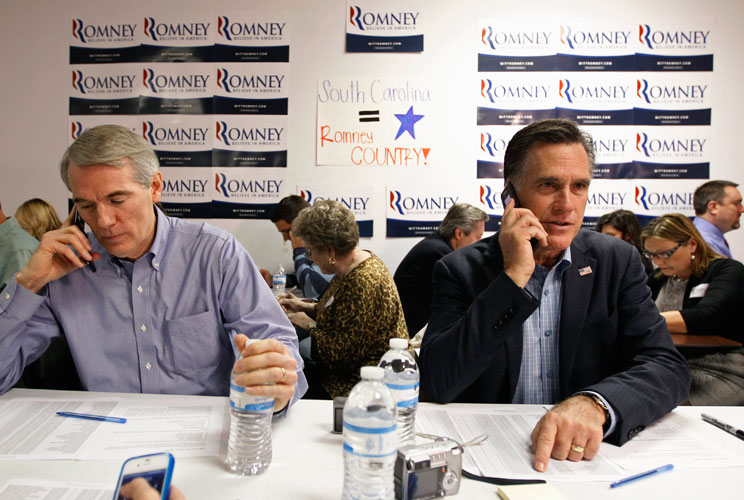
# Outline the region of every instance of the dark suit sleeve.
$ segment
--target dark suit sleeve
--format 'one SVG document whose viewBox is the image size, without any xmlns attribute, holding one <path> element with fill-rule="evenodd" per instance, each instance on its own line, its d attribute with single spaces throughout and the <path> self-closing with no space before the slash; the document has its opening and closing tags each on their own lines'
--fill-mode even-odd
<svg viewBox="0 0 744 500">
<path fill-rule="evenodd" d="M 460 261 L 445 258 L 437 262 L 434 269 L 434 299 L 431 316 L 422 344 L 420 355 L 422 389 L 431 397 L 441 403 L 450 402 L 472 384 L 500 357 L 502 364 L 506 363 L 504 343 L 516 335 L 521 343 L 522 324 L 539 305 L 538 301 L 527 292 L 519 287 L 502 271 L 492 279 L 479 272 L 478 280 L 491 280 L 479 293 L 479 285 L 474 284 L 475 279 L 457 265 Z M 491 381 L 497 387 L 506 387 L 508 383 L 507 376 L 509 367 L 503 366 L 500 371 L 501 379 Z"/>
<path fill-rule="evenodd" d="M 646 276 L 636 252 L 626 252 L 625 257 L 611 275 L 611 280 L 618 280 L 617 297 L 610 300 L 618 305 L 605 329 L 598 323 L 595 328 L 585 330 L 584 335 L 610 335 L 616 324 L 615 353 L 600 362 L 606 365 L 615 365 L 614 372 L 595 383 L 581 389 L 601 393 L 614 409 L 617 419 L 617 427 L 607 441 L 621 445 L 646 426 L 666 414 L 687 399 L 690 386 L 690 376 L 687 362 L 674 347 L 665 322 L 651 298 L 651 294 L 646 282 Z M 593 355 L 579 349 L 577 356 Z"/>
<path fill-rule="evenodd" d="M 734 336 L 736 332 L 726 331 L 731 318 L 737 314 L 733 311 L 741 312 L 742 300 L 742 292 L 741 288 L 744 283 L 744 266 L 737 261 L 728 259 L 720 259 L 712 262 L 709 268 L 709 275 L 707 280 L 708 286 L 704 296 L 697 300 L 689 297 L 691 291 L 686 291 L 685 304 L 680 312 L 684 320 L 689 334 L 704 335 L 721 335 L 727 337 Z"/>
</svg>

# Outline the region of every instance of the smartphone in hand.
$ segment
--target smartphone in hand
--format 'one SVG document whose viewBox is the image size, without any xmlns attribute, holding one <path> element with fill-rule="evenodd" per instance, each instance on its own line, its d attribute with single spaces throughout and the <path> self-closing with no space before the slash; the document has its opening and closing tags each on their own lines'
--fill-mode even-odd
<svg viewBox="0 0 744 500">
<path fill-rule="evenodd" d="M 85 223 L 79 213 L 76 206 L 75 209 L 74 207 L 75 213 L 73 221 L 74 225 L 85 235 L 86 234 L 84 229 Z M 90 268 L 92 272 L 96 272 L 95 264 L 91 261 L 86 260 L 81 258 L 81 261 L 85 264 Z"/>
<path fill-rule="evenodd" d="M 505 181 L 504 187 L 502 191 L 501 196 L 502 203 L 505 209 L 511 200 L 513 199 L 515 203 L 514 208 L 519 208 L 521 205 L 517 196 L 516 191 L 513 185 L 510 181 Z M 533 251 L 536 249 L 539 243 L 536 238 L 532 238 L 530 241 Z"/>
<path fill-rule="evenodd" d="M 120 490 L 122 486 L 139 477 L 144 478 L 159 494 L 161 499 L 165 500 L 169 499 L 170 485 L 174 467 L 174 458 L 172 454 L 168 453 L 158 453 L 129 458 L 125 461 L 122 467 L 115 490 L 113 500 L 124 500 L 120 493 Z"/>
</svg>

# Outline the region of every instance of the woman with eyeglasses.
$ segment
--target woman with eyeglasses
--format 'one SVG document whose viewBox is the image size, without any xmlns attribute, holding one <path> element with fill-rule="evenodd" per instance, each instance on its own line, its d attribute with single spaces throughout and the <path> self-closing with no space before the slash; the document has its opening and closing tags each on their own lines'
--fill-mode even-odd
<svg viewBox="0 0 744 500">
<path fill-rule="evenodd" d="M 740 342 L 744 341 L 744 327 L 741 322 L 744 303 L 744 265 L 734 260 L 723 257 L 711 249 L 688 218 L 680 214 L 668 214 L 652 220 L 643 231 L 641 239 L 645 255 L 659 268 L 648 278 L 652 295 L 671 333 L 684 333 L 696 335 L 715 335 L 729 338 Z M 694 405 L 744 405 L 744 348 L 732 351 L 714 353 L 688 360 L 690 365 L 692 384 L 689 400 Z"/>
</svg>

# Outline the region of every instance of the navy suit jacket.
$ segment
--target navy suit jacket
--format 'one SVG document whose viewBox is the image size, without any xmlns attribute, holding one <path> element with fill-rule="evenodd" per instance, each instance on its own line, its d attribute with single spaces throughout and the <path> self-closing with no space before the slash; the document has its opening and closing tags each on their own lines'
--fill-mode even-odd
<svg viewBox="0 0 744 500">
<path fill-rule="evenodd" d="M 638 251 L 622 240 L 582 229 L 571 244 L 571 264 L 563 276 L 559 342 L 560 399 L 564 399 L 580 391 L 596 391 L 609 402 L 616 415 L 616 429 L 607 439 L 619 445 L 687 399 L 690 385 L 689 369 L 686 362 L 673 345 L 665 323 L 652 300 Z M 503 258 L 497 234 L 441 259 L 435 266 L 433 309 L 420 353 L 422 389 L 439 402 L 511 403 L 521 370 L 523 323 L 539 305 L 539 300 L 515 284 L 503 271 Z"/>
<path fill-rule="evenodd" d="M 412 337 L 427 324 L 430 315 L 433 295 L 433 286 L 432 282 L 434 265 L 439 259 L 453 251 L 451 244 L 437 234 L 433 233 L 416 244 L 403 259 L 395 272 L 394 279 L 401 301 L 408 330 Z"/>
</svg>

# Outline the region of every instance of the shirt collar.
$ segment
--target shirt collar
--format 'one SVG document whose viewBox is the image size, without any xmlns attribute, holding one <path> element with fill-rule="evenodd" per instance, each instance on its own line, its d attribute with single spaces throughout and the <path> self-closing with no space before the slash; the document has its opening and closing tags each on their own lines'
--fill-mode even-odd
<svg viewBox="0 0 744 500">
<path fill-rule="evenodd" d="M 701 217 L 695 217 L 694 221 L 697 228 L 698 227 L 703 226 L 706 230 L 710 231 L 716 235 L 720 235 L 723 239 L 723 233 L 717 226 L 706 219 Z"/>
<path fill-rule="evenodd" d="M 149 263 L 154 270 L 159 270 L 160 264 L 160 257 L 164 255 L 168 237 L 170 230 L 170 220 L 155 204 L 153 207 L 156 215 L 156 231 L 154 240 L 149 250 L 138 260 L 148 258 L 149 256 Z M 94 242 L 94 250 L 98 251 L 104 257 L 108 256 L 108 261 L 112 263 L 117 268 L 121 266 L 119 258 L 108 253 L 102 245 L 97 240 L 93 234 L 91 234 Z"/>
</svg>

